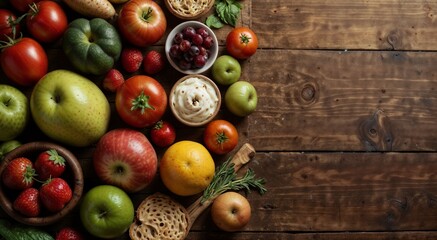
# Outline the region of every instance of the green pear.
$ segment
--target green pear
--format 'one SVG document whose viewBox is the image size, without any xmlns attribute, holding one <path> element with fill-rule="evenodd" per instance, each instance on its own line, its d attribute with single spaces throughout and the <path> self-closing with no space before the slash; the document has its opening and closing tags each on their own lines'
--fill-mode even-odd
<svg viewBox="0 0 437 240">
<path fill-rule="evenodd" d="M 65 144 L 77 147 L 83 147 L 88 146 L 98 141 L 106 132 L 108 128 L 110 117 L 110 105 L 105 95 L 95 83 L 84 77 L 68 70 L 55 70 L 46 74 L 35 86 L 31 95 L 30 104 L 31 113 L 34 120 L 41 131 L 51 138 Z"/>
</svg>

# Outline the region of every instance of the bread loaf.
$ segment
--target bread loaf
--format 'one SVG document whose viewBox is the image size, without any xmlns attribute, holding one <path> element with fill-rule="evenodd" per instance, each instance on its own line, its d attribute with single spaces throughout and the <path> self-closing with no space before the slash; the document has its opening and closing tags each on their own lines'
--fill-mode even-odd
<svg viewBox="0 0 437 240">
<path fill-rule="evenodd" d="M 184 240 L 189 231 L 189 220 L 188 213 L 184 206 L 165 194 L 159 193 L 154 193 L 145 199 L 139 206 L 136 211 L 136 220 L 131 224 L 129 232 L 130 238 L 134 240 Z"/>
<path fill-rule="evenodd" d="M 214 0 L 165 0 L 165 3 L 170 12 L 176 16 L 182 19 L 195 19 L 200 17 L 205 14 L 210 10 L 214 3 Z"/>
</svg>

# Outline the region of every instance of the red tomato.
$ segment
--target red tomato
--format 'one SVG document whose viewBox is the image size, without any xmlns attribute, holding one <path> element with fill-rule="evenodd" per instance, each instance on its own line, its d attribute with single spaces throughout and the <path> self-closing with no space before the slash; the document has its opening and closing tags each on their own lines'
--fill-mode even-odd
<svg viewBox="0 0 437 240">
<path fill-rule="evenodd" d="M 37 40 L 45 43 L 49 43 L 59 39 L 64 33 L 68 26 L 68 20 L 66 15 L 64 11 L 61 6 L 57 3 L 53 1 L 42 1 L 30 6 L 31 7 L 26 18 L 26 22 L 27 28 L 31 35 Z"/>
<path fill-rule="evenodd" d="M 10 4 L 17 10 L 20 12 L 27 12 L 29 9 L 29 5 L 33 3 L 35 3 L 40 1 L 42 0 L 9 0 Z"/>
<path fill-rule="evenodd" d="M 30 38 L 24 37 L 11 42 L 6 46 L 5 46 L 0 54 L 0 65 L 3 71 L 10 80 L 22 86 L 32 86 L 42 78 L 48 72 L 48 58 L 46 53 L 42 46 L 36 41 Z"/>
<path fill-rule="evenodd" d="M 239 137 L 238 132 L 235 126 L 231 123 L 225 120 L 215 120 L 209 123 L 208 123 L 205 129 L 204 134 L 204 142 L 206 147 L 212 152 L 220 155 L 228 153 L 234 149 L 237 146 Z"/>
<path fill-rule="evenodd" d="M 166 31 L 167 23 L 165 15 L 160 6 L 155 2 L 151 0 L 131 0 L 124 4 L 118 16 L 118 28 L 122 36 L 129 42 L 137 46 L 143 47 L 151 45 L 160 40 Z"/>
<path fill-rule="evenodd" d="M 155 123 L 160 120 L 165 112 L 167 105 L 167 96 L 165 90 L 158 81 L 151 77 L 143 75 L 135 75 L 126 80 L 124 84 L 116 91 L 116 109 L 123 121 L 132 126 L 140 128 L 152 126 Z"/>
<path fill-rule="evenodd" d="M 246 27 L 237 27 L 232 30 L 228 33 L 226 40 L 226 48 L 229 54 L 238 59 L 246 59 L 253 55 L 256 51 L 258 47 L 258 40 L 256 34 L 250 29 Z"/>
<path fill-rule="evenodd" d="M 12 12 L 6 9 L 0 9 L 0 40 L 3 41 L 7 41 L 9 37 L 13 39 L 20 36 L 21 27 L 19 23 L 15 21 L 17 19 L 16 15 Z M 13 29 L 15 26 L 15 30 Z"/>
<path fill-rule="evenodd" d="M 166 121 L 160 120 L 153 127 L 150 134 L 151 134 L 151 139 L 154 144 L 160 147 L 167 147 L 174 143 L 174 142 L 176 138 L 176 133 L 174 128 L 172 124 Z"/>
</svg>

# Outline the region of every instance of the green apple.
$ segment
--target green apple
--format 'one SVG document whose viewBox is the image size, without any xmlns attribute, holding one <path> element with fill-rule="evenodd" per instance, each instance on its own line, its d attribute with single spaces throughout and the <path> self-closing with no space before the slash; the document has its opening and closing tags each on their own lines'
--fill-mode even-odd
<svg viewBox="0 0 437 240">
<path fill-rule="evenodd" d="M 111 238 L 116 238 L 121 236 L 128 230 L 134 219 L 135 210 L 132 201 L 125 191 L 113 185 L 100 185 L 95 187 L 94 187 L 87 192 L 83 198 L 80 207 L 80 218 L 84 227 L 88 232 L 97 237 L 106 239 Z"/>
<path fill-rule="evenodd" d="M 212 67 L 212 75 L 214 80 L 218 83 L 222 85 L 229 85 L 238 81 L 241 75 L 241 67 L 240 63 L 236 59 L 231 56 L 227 55 L 223 55 L 218 58 L 217 58 Z"/>
<path fill-rule="evenodd" d="M 106 97 L 97 85 L 88 79 L 76 73 L 66 70 L 55 70 L 46 74 L 35 86 L 32 93 L 30 101 L 30 107 L 33 118 L 39 128 L 48 136 L 55 140 L 72 146 L 81 147 L 88 146 L 98 141 L 106 132 L 108 128 L 110 116 L 110 106 Z"/>
<path fill-rule="evenodd" d="M 16 88 L 9 85 L 0 84 L 0 141 L 6 141 L 11 140 L 15 138 L 20 135 L 27 125 L 29 120 L 30 115 L 28 99 L 21 91 Z"/>
<path fill-rule="evenodd" d="M 10 152 L 16 148 L 20 146 L 21 146 L 21 142 L 20 142 L 16 140 L 11 140 L 4 142 L 1 144 L 0 145 L 0 161 Z"/>
<path fill-rule="evenodd" d="M 257 106 L 258 99 L 256 90 L 254 86 L 250 83 L 246 81 L 237 81 L 228 88 L 225 93 L 225 104 L 229 111 L 238 116 L 243 117 L 247 116 L 253 112 L 254 112 Z"/>
</svg>

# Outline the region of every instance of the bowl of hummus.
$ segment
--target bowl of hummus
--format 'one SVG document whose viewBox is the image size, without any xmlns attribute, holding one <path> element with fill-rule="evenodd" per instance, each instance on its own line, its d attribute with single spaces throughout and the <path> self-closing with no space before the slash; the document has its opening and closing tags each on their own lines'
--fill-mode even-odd
<svg viewBox="0 0 437 240">
<path fill-rule="evenodd" d="M 216 84 L 209 78 L 203 75 L 191 74 L 192 75 L 187 75 L 178 80 L 173 86 L 169 95 L 169 101 L 171 110 L 174 116 L 181 122 L 186 125 L 195 127 L 204 125 L 212 120 L 217 114 L 221 105 L 221 96 L 220 91 Z"/>
</svg>

